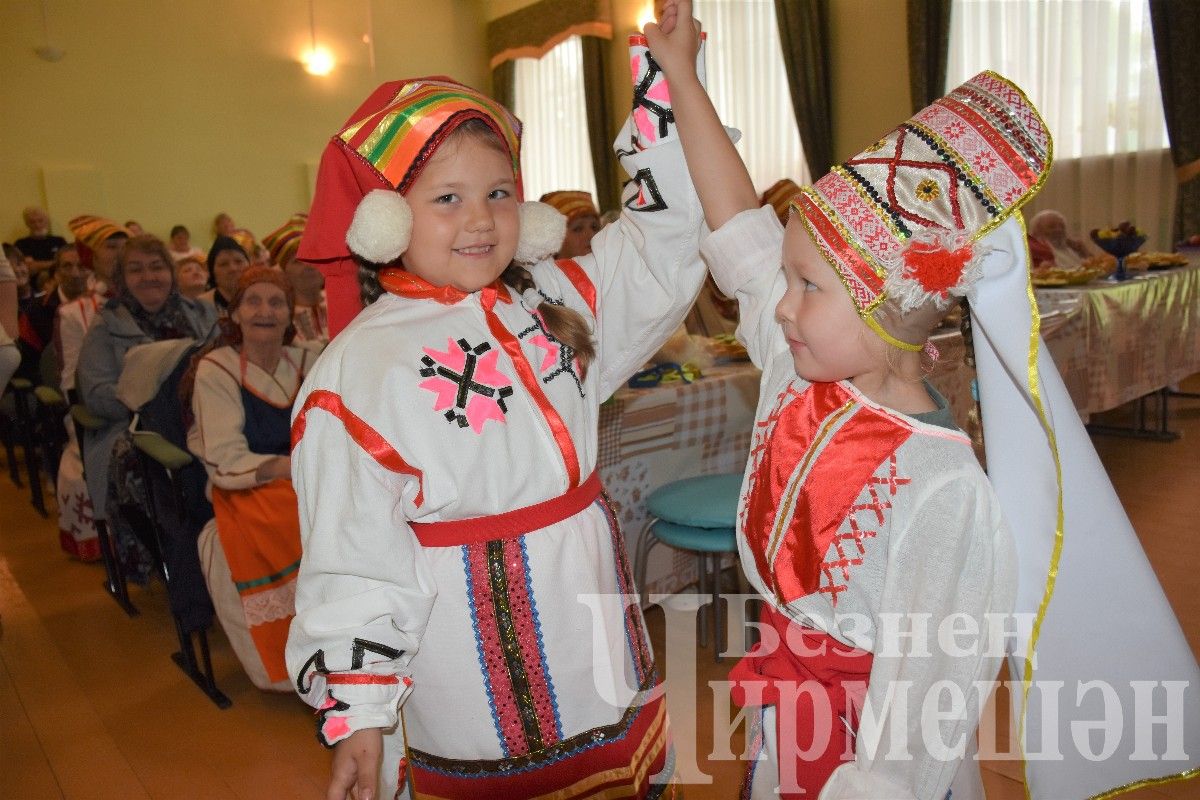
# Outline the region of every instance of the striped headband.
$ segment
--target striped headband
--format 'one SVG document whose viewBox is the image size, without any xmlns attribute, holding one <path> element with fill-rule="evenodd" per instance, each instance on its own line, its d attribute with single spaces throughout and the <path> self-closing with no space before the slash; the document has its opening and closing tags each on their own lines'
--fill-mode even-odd
<svg viewBox="0 0 1200 800">
<path fill-rule="evenodd" d="M 80 215 L 68 221 L 68 227 L 76 241 L 81 242 L 90 249 L 95 250 L 107 240 L 115 235 L 132 236 L 128 230 L 109 219 L 93 215 Z"/>
<path fill-rule="evenodd" d="M 292 215 L 283 225 L 263 237 L 262 244 L 268 249 L 272 263 L 281 267 L 285 266 L 295 258 L 309 216 L 305 213 L 298 213 Z"/>
<path fill-rule="evenodd" d="M 994 72 L 983 72 L 916 114 L 870 146 L 800 191 L 792 202 L 824 258 L 834 267 L 864 320 L 886 340 L 910 350 L 920 347 L 892 340 L 870 316 L 888 296 L 901 300 L 902 311 L 932 297 L 942 302 L 965 293 L 964 277 L 973 259 L 973 243 L 999 225 L 1035 195 L 1047 178 L 1052 160 L 1052 139 L 1039 112 L 1016 85 Z"/>
<path fill-rule="evenodd" d="M 432 154 L 447 136 L 469 119 L 480 119 L 505 142 L 520 187 L 520 122 L 499 103 L 466 86 L 445 78 L 422 78 L 403 84 L 386 106 L 350 123 L 334 137 L 369 166 L 384 180 L 402 193 L 406 192 Z"/>
<path fill-rule="evenodd" d="M 786 223 L 792 199 L 801 191 L 801 187 L 789 178 L 783 178 L 764 191 L 760 199 L 760 205 L 765 206 L 770 205 L 775 211 L 781 222 Z"/>
<path fill-rule="evenodd" d="M 553 207 L 570 221 L 587 216 L 599 217 L 599 212 L 592 200 L 591 196 L 588 192 L 569 190 L 560 190 L 546 193 L 538 200 Z"/>
</svg>

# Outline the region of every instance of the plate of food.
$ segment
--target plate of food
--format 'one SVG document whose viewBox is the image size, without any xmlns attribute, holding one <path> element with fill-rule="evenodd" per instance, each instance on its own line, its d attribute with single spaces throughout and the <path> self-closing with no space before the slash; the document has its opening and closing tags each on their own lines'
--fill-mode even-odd
<svg viewBox="0 0 1200 800">
<path fill-rule="evenodd" d="M 1126 268 L 1130 270 L 1159 270 L 1188 265 L 1187 257 L 1177 253 L 1155 252 L 1136 252 L 1126 257 Z"/>
<path fill-rule="evenodd" d="M 1110 274 L 1115 266 L 1115 259 L 1110 256 L 1093 256 L 1083 261 L 1078 267 L 1062 268 L 1048 262 L 1044 262 L 1031 270 L 1031 280 L 1035 287 L 1057 287 L 1082 285 Z"/>
<path fill-rule="evenodd" d="M 708 346 L 713 357 L 718 362 L 747 361 L 749 357 L 745 347 L 731 334 L 721 334 L 710 339 Z"/>
</svg>

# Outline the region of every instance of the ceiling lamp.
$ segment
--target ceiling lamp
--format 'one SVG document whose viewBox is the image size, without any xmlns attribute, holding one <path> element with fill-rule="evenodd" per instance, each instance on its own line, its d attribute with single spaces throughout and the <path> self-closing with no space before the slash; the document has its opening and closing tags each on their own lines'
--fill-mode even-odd
<svg viewBox="0 0 1200 800">
<path fill-rule="evenodd" d="M 315 0 L 309 0 L 310 20 L 310 47 L 300 58 L 306 72 L 318 76 L 324 76 L 331 73 L 336 63 L 332 53 L 328 48 L 318 45 L 315 21 Z"/>
</svg>

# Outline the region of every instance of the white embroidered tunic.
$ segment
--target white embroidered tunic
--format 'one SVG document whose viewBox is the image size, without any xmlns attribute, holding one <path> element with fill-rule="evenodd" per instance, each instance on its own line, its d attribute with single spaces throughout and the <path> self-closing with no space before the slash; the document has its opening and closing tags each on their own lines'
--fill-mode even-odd
<svg viewBox="0 0 1200 800">
<path fill-rule="evenodd" d="M 304 383 L 293 420 L 293 480 L 299 499 L 304 551 L 287 662 L 305 700 L 324 709 L 320 735 L 330 743 L 364 727 L 385 727 L 384 797 L 394 791 L 403 743 L 397 724 L 397 705 L 404 703 L 403 723 L 413 763 L 456 782 L 455 796 L 471 795 L 470 780 L 517 769 L 587 773 L 589 751 L 612 736 L 657 683 L 652 657 L 634 598 L 622 535 L 604 499 L 560 522 L 516 538 L 447 547 L 423 547 L 408 524 L 497 515 L 557 498 L 584 482 L 597 466 L 599 405 L 637 371 L 681 322 L 706 276 L 697 254 L 702 215 L 676 141 L 623 158 L 635 181 L 626 189 L 626 213 L 594 238 L 593 253 L 571 262 L 543 261 L 530 269 L 546 303 L 565 303 L 592 324 L 598 354 L 584 378 L 568 347 L 556 340 L 521 296 L 503 286 L 436 298 L 383 294 L 331 342 Z M 663 755 L 665 719 L 660 709 L 654 728 L 643 767 Z"/>
<path fill-rule="evenodd" d="M 881 719 L 876 729 L 860 726 L 855 760 L 835 769 L 820 798 L 879 797 L 942 800 L 953 783 L 955 800 L 982 795 L 977 764 L 936 752 L 927 742 L 939 739 L 949 748 L 973 740 L 981 702 L 973 682 L 994 680 L 1003 656 L 1003 644 L 989 641 L 985 615 L 1010 613 L 1015 591 L 1015 550 L 997 501 L 964 433 L 931 425 L 875 404 L 848 382 L 812 384 L 796 376 L 792 356 L 773 313 L 785 287 L 779 264 L 783 231 L 771 208 L 740 213 L 707 239 L 701 249 L 722 291 L 740 301 L 739 337 L 763 372 L 754 438 L 739 509 L 738 539 L 743 568 L 755 589 L 773 606 L 799 624 L 827 632 L 841 642 L 874 653 L 865 706 Z M 772 796 L 780 780 L 779 742 L 775 741 L 774 708 L 763 719 L 766 761 L 756 765 L 752 797 Z M 960 649 L 939 646 L 938 626 L 960 614 L 982 635 L 957 639 Z M 960 714 L 935 717 L 922 706 L 935 687 L 962 698 Z M 905 761 L 886 757 L 892 750 L 912 756 Z M 916 634 L 897 640 L 886 631 Z M 878 735 L 878 745 L 865 748 L 866 739 Z"/>
</svg>

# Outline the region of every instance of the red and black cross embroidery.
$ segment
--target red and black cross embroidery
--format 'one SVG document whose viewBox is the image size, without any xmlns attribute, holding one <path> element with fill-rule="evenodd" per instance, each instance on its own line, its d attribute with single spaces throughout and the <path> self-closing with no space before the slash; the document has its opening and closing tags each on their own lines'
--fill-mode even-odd
<svg viewBox="0 0 1200 800">
<path fill-rule="evenodd" d="M 649 212 L 666 210 L 668 207 L 649 168 L 640 168 L 629 182 L 634 187 L 634 191 L 624 203 L 625 207 L 633 211 Z"/>
<path fill-rule="evenodd" d="M 472 346 L 465 338 L 456 340 L 448 339 L 446 352 L 426 347 L 421 362 L 420 376 L 426 379 L 418 386 L 436 394 L 434 411 L 443 411 L 445 420 L 462 428 L 471 427 L 475 433 L 480 433 L 487 420 L 504 422 L 507 411 L 505 400 L 513 394 L 512 381 L 497 369 L 498 352 L 487 342 Z"/>
<path fill-rule="evenodd" d="M 538 311 L 532 309 L 530 313 L 534 323 L 518 333 L 518 337 L 531 343 L 541 350 L 543 354 L 541 361 L 535 365 L 541 377 L 542 384 L 546 384 L 563 375 L 569 376 L 573 381 L 581 397 L 585 395 L 578 372 L 575 350 L 555 337 L 546 327 L 544 319 Z M 543 303 L 549 303 L 562 306 L 562 300 L 554 300 L 539 292 L 543 298 Z"/>
</svg>

